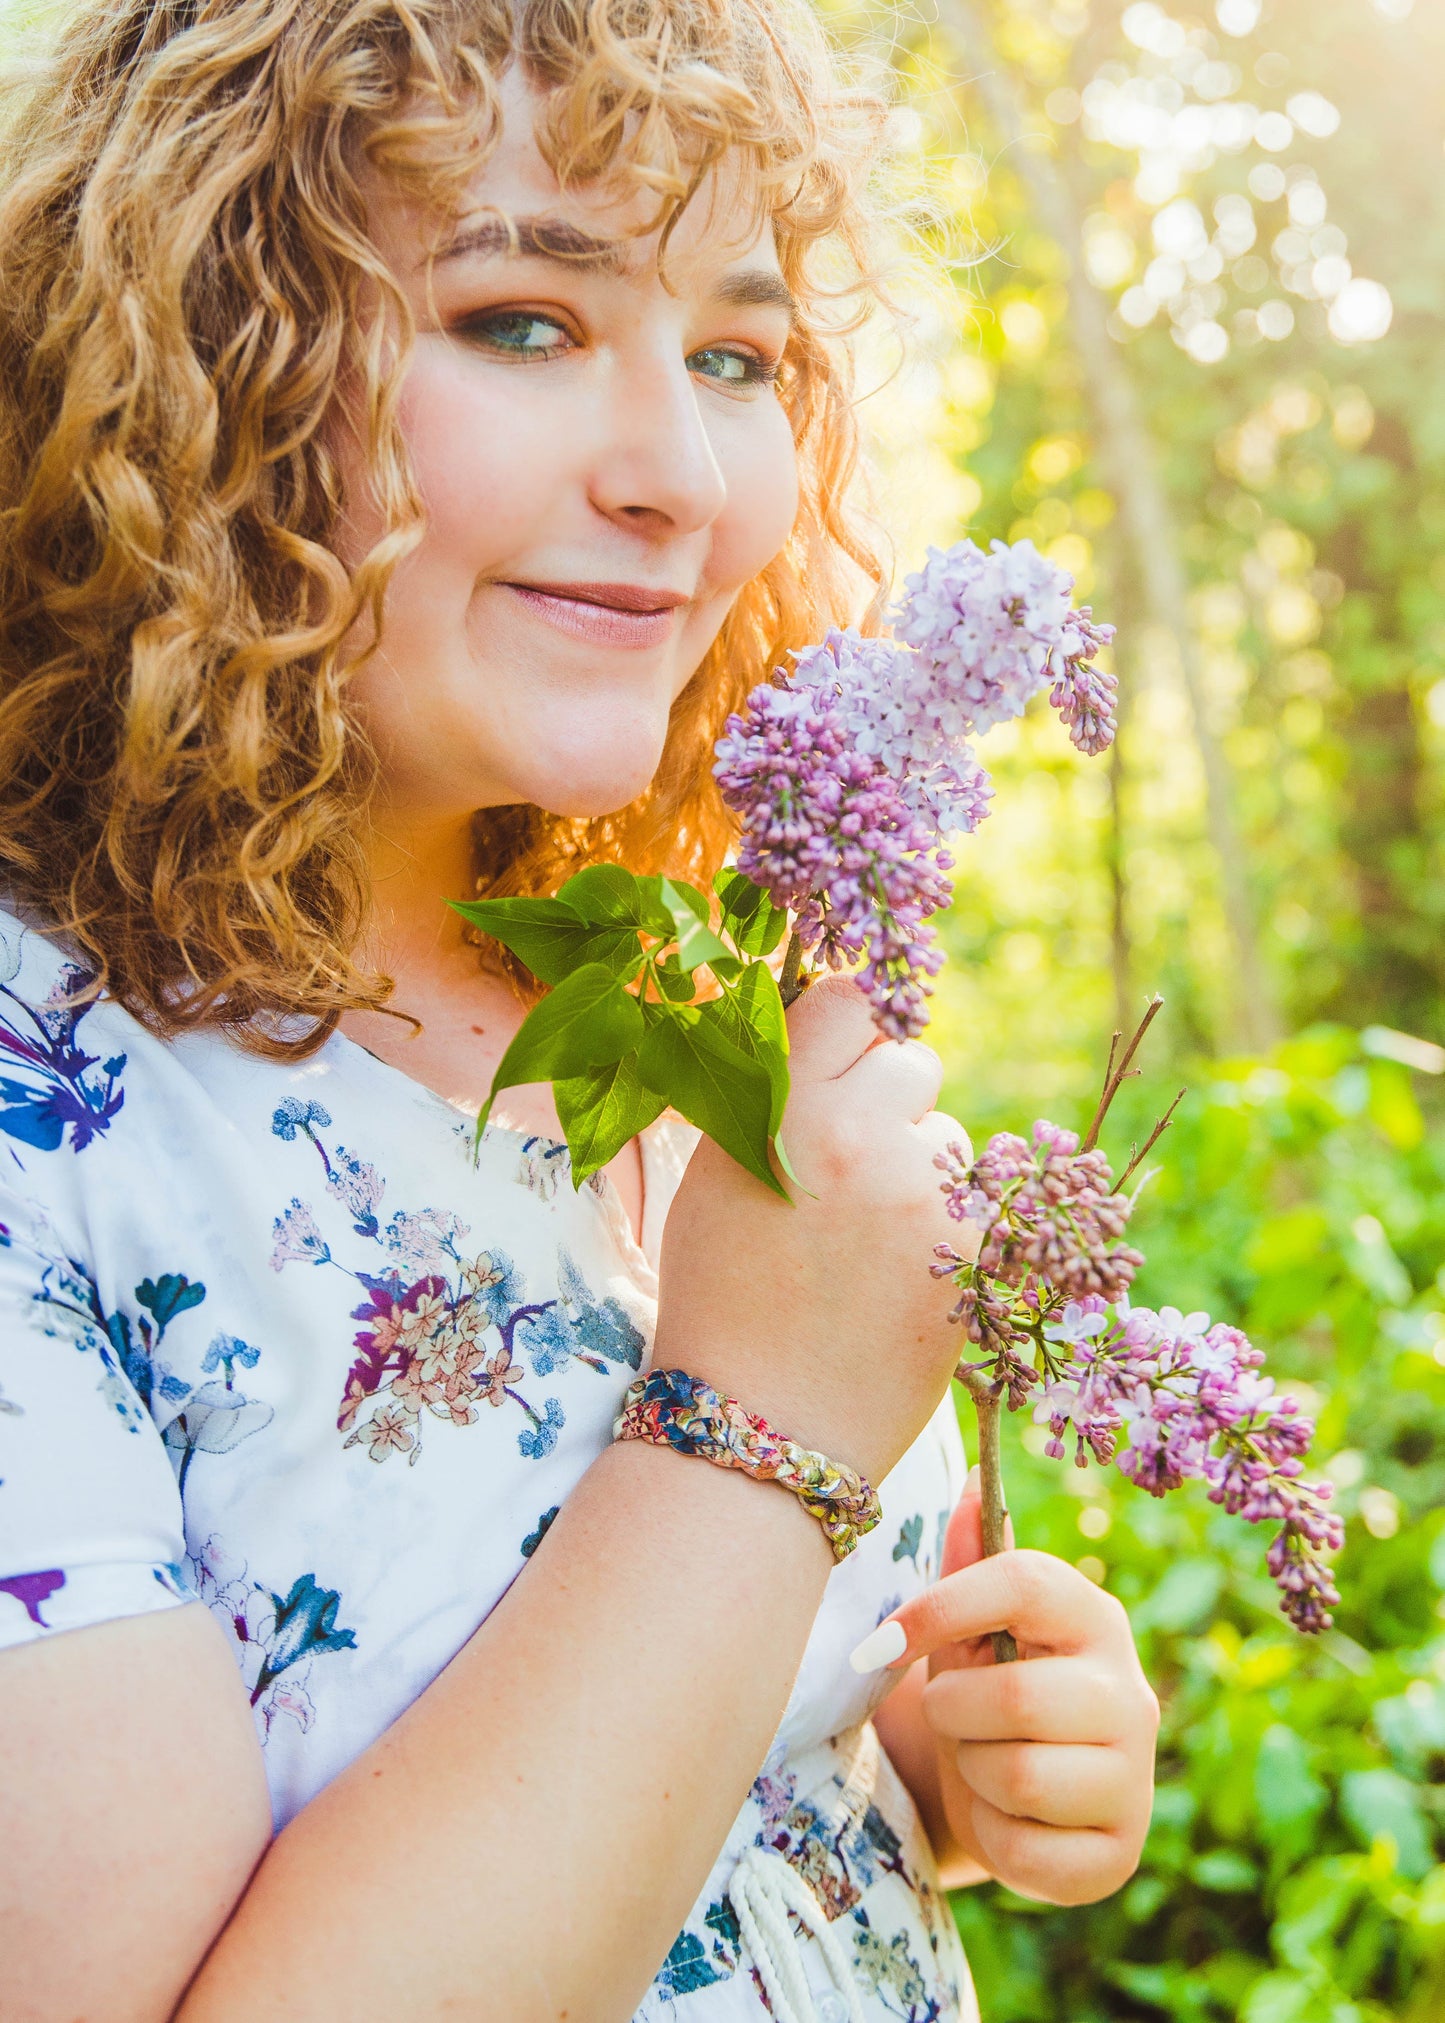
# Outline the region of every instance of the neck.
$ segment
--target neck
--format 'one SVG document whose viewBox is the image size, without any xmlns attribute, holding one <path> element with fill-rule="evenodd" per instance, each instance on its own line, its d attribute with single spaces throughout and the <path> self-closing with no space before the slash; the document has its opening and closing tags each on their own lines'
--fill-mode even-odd
<svg viewBox="0 0 1445 2023">
<path fill-rule="evenodd" d="M 407 822 L 382 814 L 377 818 L 369 851 L 374 911 L 368 951 L 376 967 L 397 980 L 399 994 L 411 985 L 452 975 L 463 965 L 475 973 L 477 956 L 464 939 L 465 925 L 447 902 L 471 897 L 475 886 L 471 818 Z"/>
</svg>

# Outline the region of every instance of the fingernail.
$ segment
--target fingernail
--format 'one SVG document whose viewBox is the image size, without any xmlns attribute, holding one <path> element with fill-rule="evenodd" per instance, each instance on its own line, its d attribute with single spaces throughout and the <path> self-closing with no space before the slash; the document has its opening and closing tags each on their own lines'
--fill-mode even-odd
<svg viewBox="0 0 1445 2023">
<path fill-rule="evenodd" d="M 850 1654 L 849 1662 L 855 1671 L 862 1674 L 887 1666 L 902 1656 L 907 1647 L 907 1635 L 902 1625 L 894 1619 L 882 1623 L 865 1637 Z"/>
<path fill-rule="evenodd" d="M 968 1470 L 963 1491 L 965 1497 L 978 1494 L 980 1490 L 980 1467 L 976 1464 Z"/>
</svg>

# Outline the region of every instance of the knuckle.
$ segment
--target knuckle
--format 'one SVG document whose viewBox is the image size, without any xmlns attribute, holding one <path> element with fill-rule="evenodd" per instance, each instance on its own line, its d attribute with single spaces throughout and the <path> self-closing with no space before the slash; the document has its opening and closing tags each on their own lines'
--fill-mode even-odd
<svg viewBox="0 0 1445 2023">
<path fill-rule="evenodd" d="M 1013 1805 L 1010 1809 L 1030 1818 L 1041 1818 L 1049 1796 L 1051 1783 L 1041 1751 L 1035 1746 L 1025 1745 L 1007 1745 L 1006 1769 Z"/>
</svg>

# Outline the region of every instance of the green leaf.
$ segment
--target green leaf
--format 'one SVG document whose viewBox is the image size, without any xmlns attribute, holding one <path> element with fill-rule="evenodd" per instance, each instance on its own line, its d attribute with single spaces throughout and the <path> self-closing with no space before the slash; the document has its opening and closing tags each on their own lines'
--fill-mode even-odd
<svg viewBox="0 0 1445 2023">
<path fill-rule="evenodd" d="M 480 1138 L 496 1096 L 505 1088 L 531 1082 L 572 1078 L 615 1061 L 639 1045 L 645 1025 L 636 999 L 629 995 L 602 964 L 588 964 L 572 973 L 533 1008 L 518 1030 L 497 1069 L 488 1098 L 479 1115 L 476 1135 Z"/>
<path fill-rule="evenodd" d="M 695 978 L 680 963 L 674 954 L 658 965 L 653 972 L 661 994 L 670 1002 L 691 1004 L 696 996 Z"/>
<path fill-rule="evenodd" d="M 661 897 L 662 880 L 657 876 L 640 877 L 617 864 L 593 864 L 576 874 L 561 887 L 558 896 L 590 925 L 626 925 L 660 937 L 671 938 L 674 931 L 672 916 Z"/>
<path fill-rule="evenodd" d="M 610 922 L 600 925 L 582 918 L 570 903 L 559 899 L 513 897 L 474 902 L 451 902 L 455 911 L 510 949 L 541 981 L 555 985 L 584 964 L 600 963 L 621 982 L 631 981 L 642 967 L 643 953 L 635 926 Z"/>
<path fill-rule="evenodd" d="M 661 898 L 670 915 L 679 947 L 679 958 L 682 969 L 690 971 L 717 958 L 726 958 L 729 951 L 708 924 L 708 905 L 705 897 L 690 885 L 663 879 L 661 883 Z"/>
<path fill-rule="evenodd" d="M 638 1074 L 635 1053 L 628 1052 L 614 1062 L 589 1071 L 584 1076 L 559 1079 L 553 1086 L 560 1121 L 569 1147 L 574 1188 L 606 1164 L 640 1131 L 655 1120 L 665 1106 L 665 1097 L 643 1084 Z"/>
<path fill-rule="evenodd" d="M 772 1094 L 769 1076 L 756 1060 L 731 1043 L 715 1021 L 704 1016 L 712 1007 L 692 1009 L 652 1006 L 648 1008 L 648 1031 L 637 1058 L 640 1078 L 772 1190 L 787 1199 L 786 1190 L 773 1171 L 767 1154 Z"/>
<path fill-rule="evenodd" d="M 780 943 L 789 922 L 786 911 L 777 907 L 768 893 L 734 868 L 718 872 L 713 887 L 722 904 L 724 928 L 742 955 L 766 956 Z"/>
<path fill-rule="evenodd" d="M 769 1131 L 774 1138 L 780 1128 L 790 1086 L 788 1063 L 789 1044 L 786 1017 L 775 977 L 764 962 L 755 961 L 747 965 L 738 984 L 708 1008 L 708 1013 L 731 1043 L 754 1058 L 768 1074 L 772 1091 Z"/>
</svg>

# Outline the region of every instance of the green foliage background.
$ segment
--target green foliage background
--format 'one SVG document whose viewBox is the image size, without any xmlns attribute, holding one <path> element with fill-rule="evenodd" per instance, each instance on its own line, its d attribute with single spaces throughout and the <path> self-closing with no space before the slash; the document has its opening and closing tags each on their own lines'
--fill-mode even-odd
<svg viewBox="0 0 1445 2023">
<path fill-rule="evenodd" d="M 1241 2023 L 1437 2023 L 1445 1997 L 1445 1084 L 1390 1057 L 1393 1031 L 1445 1042 L 1445 414 L 1435 390 L 1445 294 L 1445 10 L 1421 0 L 1288 0 L 1134 8 L 1108 0 L 941 0 L 925 17 L 886 17 L 916 169 L 933 180 L 935 237 L 957 254 L 958 322 L 922 313 L 925 358 L 876 395 L 885 511 L 912 541 L 1029 536 L 1074 572 L 1101 615 L 1116 620 L 1126 715 L 1116 763 L 1080 760 L 1051 723 L 1006 728 L 984 743 L 998 791 L 992 819 L 963 847 L 933 1034 L 950 1070 L 946 1101 L 976 1137 L 1044 1115 L 1082 1125 L 1091 1111 L 1110 1031 L 1158 988 L 1168 1003 L 1106 1142 L 1124 1152 L 1183 1082 L 1190 1089 L 1138 1216 L 1143 1298 L 1238 1321 L 1320 1418 L 1315 1451 L 1349 1524 L 1336 1629 L 1313 1643 L 1285 1628 L 1263 1568 L 1264 1538 L 1187 1490 L 1156 1504 L 1116 1475 L 1046 1461 L 1034 1428 L 1011 1421 L 1008 1486 L 1019 1535 L 1083 1565 L 1125 1600 L 1165 1708 L 1158 1800 L 1140 1875 L 1108 1903 L 1057 1911 L 984 1887 L 955 1897 L 987 2023 L 1239 2018 Z M 1065 283 L 1086 258 L 1168 488 L 1211 733 L 1225 756 L 1274 1044 L 1245 1050 L 1239 966 L 1209 832 L 1199 745 L 1171 640 L 1143 600 Z M 1175 159 L 1176 177 L 1087 115 L 1092 80 L 1188 106 L 1204 59 L 1233 74 L 1229 96 L 1268 110 L 1317 92 L 1339 112 L 1337 132 Z M 1259 198 L 1253 171 L 1272 162 L 1319 187 L 1354 268 L 1390 290 L 1391 328 L 1371 342 L 1338 342 L 1291 230 L 1290 197 Z M 1243 195 L 1256 216 L 1255 246 L 1136 326 L 1119 309 L 1158 253 L 1153 220 L 1178 195 L 1213 225 L 1220 198 Z M 1019 99 L 1026 131 L 1064 176 L 1083 243 L 1063 244 L 1040 217 L 1019 152 L 976 80 L 994 65 Z M 1205 364 L 1180 342 L 1203 309 L 1227 334 L 1227 354 Z M 1289 334 L 1260 336 L 1262 302 L 1288 304 Z"/>
<path fill-rule="evenodd" d="M 1149 1261 L 1140 1294 L 1242 1323 L 1319 1414 L 1318 1453 L 1349 1523 L 1337 1628 L 1309 1643 L 1284 1627 L 1263 1569 L 1263 1538 L 1187 1491 L 1156 1504 L 1116 1476 L 1046 1462 L 1032 1428 L 1011 1422 L 1008 1482 L 1019 1535 L 1082 1564 L 1126 1601 L 1165 1710 L 1155 1821 L 1138 1877 L 1103 1905 L 1056 1911 L 984 1887 L 956 1899 L 987 2022 L 1438 2023 L 1445 2013 L 1445 1119 L 1441 1082 L 1401 1065 L 1379 1027 L 1445 1041 L 1445 407 L 1437 387 L 1445 295 L 1445 8 L 1436 0 L 936 0 L 924 7 L 818 0 L 833 29 L 892 64 L 902 180 L 934 191 L 919 228 L 955 257 L 955 317 L 923 303 L 913 364 L 872 396 L 883 517 L 901 530 L 904 565 L 930 540 L 1029 536 L 1071 570 L 1120 634 L 1126 717 L 1115 763 L 1081 761 L 1050 724 L 1001 729 L 984 748 L 999 791 L 994 816 L 963 850 L 933 1035 L 949 1066 L 947 1102 L 973 1132 L 1087 1118 L 1111 1027 L 1159 988 L 1168 1006 L 1110 1133 L 1119 1150 L 1185 1081 L 1190 1088 L 1137 1224 Z M 1242 1053 L 1241 980 L 1206 817 L 1199 737 L 1180 681 L 1178 644 L 1143 603 L 1066 284 L 1082 260 L 1102 296 L 1168 491 L 1203 676 L 1205 727 L 1227 762 L 1275 1046 Z M 1148 144 L 1092 105 L 1103 93 L 1173 114 L 1237 100 L 1272 111 L 1313 92 L 1339 111 L 1339 130 L 1200 149 L 1178 125 Z M 1221 200 L 1244 196 L 1253 206 L 1255 245 L 1162 282 L 1156 221 L 1180 197 L 1213 229 Z M 1339 342 L 1313 276 L 1344 240 L 1352 265 L 1390 290 L 1394 321 L 1374 342 Z M 1021 166 L 1035 144 L 1059 168 L 1079 225 L 1074 244 L 1044 223 Z M 1327 220 L 1302 251 L 1290 197 L 1254 173 L 1273 164 L 1324 191 Z M 53 0 L 0 0 L 4 53 L 61 12 Z M 995 67 L 1019 99 L 1028 142 L 1003 132 L 978 79 Z M 1186 348 L 1201 321 L 1219 326 L 1228 349 L 1209 359 Z M 1152 276 L 1162 293 L 1146 318 L 1137 291 Z"/>
</svg>

